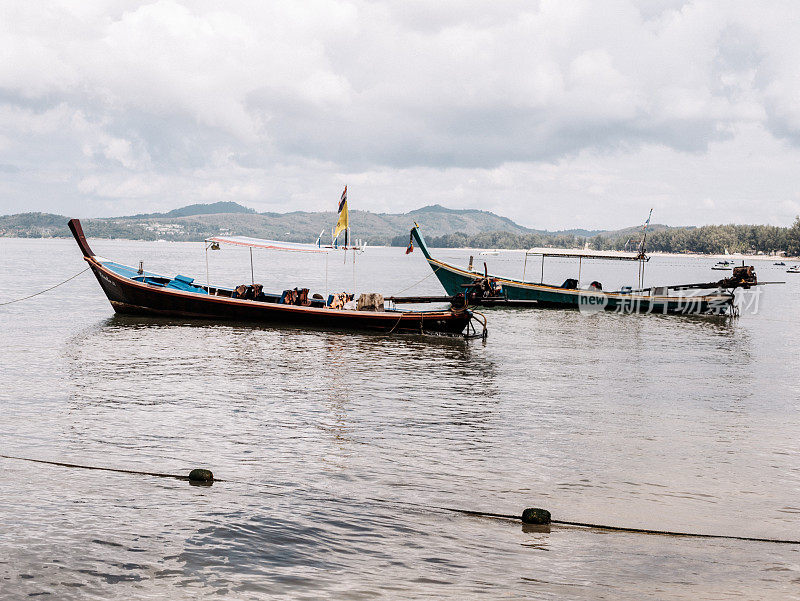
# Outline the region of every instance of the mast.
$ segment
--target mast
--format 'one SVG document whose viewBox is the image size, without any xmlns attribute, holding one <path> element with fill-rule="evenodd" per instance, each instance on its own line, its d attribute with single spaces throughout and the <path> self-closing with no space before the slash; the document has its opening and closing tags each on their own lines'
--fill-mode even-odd
<svg viewBox="0 0 800 601">
<path fill-rule="evenodd" d="M 653 208 L 651 208 L 647 219 L 643 225 L 642 232 L 642 238 L 639 247 L 638 260 L 639 258 L 639 281 L 638 286 L 640 290 L 643 288 L 645 267 L 646 239 L 647 230 L 652 216 Z"/>
</svg>

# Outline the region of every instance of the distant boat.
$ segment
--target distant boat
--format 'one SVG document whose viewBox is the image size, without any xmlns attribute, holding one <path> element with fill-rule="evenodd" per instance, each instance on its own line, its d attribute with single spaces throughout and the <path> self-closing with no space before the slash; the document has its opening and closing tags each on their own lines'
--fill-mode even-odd
<svg viewBox="0 0 800 601">
<path fill-rule="evenodd" d="M 784 261 L 783 263 L 782 261 L 780 262 L 776 262 L 772 265 L 777 266 L 784 266 L 786 265 Z"/>
<path fill-rule="evenodd" d="M 402 311 L 384 307 L 381 295 L 365 294 L 355 302 L 352 294 L 332 294 L 326 302 L 321 296 L 309 297 L 309 290 L 296 288 L 278 293 L 264 293 L 260 284 L 227 287 L 210 286 L 207 275 L 205 284 L 196 283 L 193 278 L 180 275 L 172 277 L 145 271 L 141 262 L 138 269 L 95 255 L 88 244 L 78 219 L 71 219 L 68 225 L 85 258 L 116 313 L 259 322 L 278 325 L 293 324 L 315 327 L 355 330 L 371 330 L 387 334 L 403 332 L 418 333 L 426 332 L 460 334 L 469 326 L 473 315 L 467 308 L 463 296 L 446 310 L 428 311 Z M 297 244 L 240 237 L 220 237 L 208 239 L 206 249 L 218 250 L 221 243 L 255 248 L 323 253 L 327 251 L 311 244 Z"/>
<path fill-rule="evenodd" d="M 800 265 L 795 265 L 786 270 L 786 273 L 800 273 Z"/>
<path fill-rule="evenodd" d="M 499 250 L 494 249 L 492 250 L 479 251 L 479 255 L 486 256 L 496 256 L 500 254 Z"/>
<path fill-rule="evenodd" d="M 729 271 L 733 269 L 733 262 L 727 260 L 723 260 L 716 263 L 711 269 L 714 270 L 724 270 Z"/>
</svg>

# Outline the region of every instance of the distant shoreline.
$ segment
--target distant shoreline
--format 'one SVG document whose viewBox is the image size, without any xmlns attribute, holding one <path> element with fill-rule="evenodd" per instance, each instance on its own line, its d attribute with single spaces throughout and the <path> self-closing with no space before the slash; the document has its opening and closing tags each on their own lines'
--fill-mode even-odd
<svg viewBox="0 0 800 601">
<path fill-rule="evenodd" d="M 750 260 L 769 261 L 776 262 L 780 261 L 800 263 L 800 256 L 765 255 L 745 254 L 740 253 L 726 254 L 682 253 L 673 253 L 658 251 L 653 251 L 646 254 L 651 257 L 657 256 L 662 257 L 691 257 L 709 259 L 716 259 L 733 261 Z M 529 250 L 534 251 L 552 251 L 556 254 L 560 251 L 567 253 L 571 252 L 578 253 L 583 252 L 589 254 L 594 253 L 612 255 L 629 255 L 630 253 L 612 250 L 596 251 L 590 249 L 576 248 L 547 247 L 531 249 L 491 249 L 468 247 L 430 247 L 439 250 L 468 250 L 476 253 L 476 257 L 485 255 L 478 255 L 478 253 L 489 251 L 500 253 L 523 253 Z"/>
<path fill-rule="evenodd" d="M 770 261 L 774 262 L 783 261 L 789 263 L 800 263 L 800 256 L 756 255 L 738 253 L 726 254 L 676 253 L 655 251 L 648 252 L 648 256 L 671 257 L 677 258 L 686 257 L 735 261 Z M 572 252 L 585 252 L 590 253 L 595 251 L 578 248 L 547 247 L 532 249 L 494 249 L 467 247 L 430 247 L 435 250 L 454 250 L 473 251 L 478 256 L 484 256 L 477 253 L 489 251 L 501 253 L 523 253 L 529 250 L 546 250 Z M 136 238 L 106 238 L 98 237 L 92 239 L 101 242 L 114 241 L 160 243 L 202 244 L 203 240 L 151 240 Z M 24 237 L 0 236 L 0 240 L 71 240 L 70 236 L 34 237 Z M 402 248 L 401 246 L 383 245 L 372 245 L 366 244 L 366 248 Z M 600 252 L 611 255 L 618 254 L 630 254 L 619 251 L 607 250 Z"/>
</svg>

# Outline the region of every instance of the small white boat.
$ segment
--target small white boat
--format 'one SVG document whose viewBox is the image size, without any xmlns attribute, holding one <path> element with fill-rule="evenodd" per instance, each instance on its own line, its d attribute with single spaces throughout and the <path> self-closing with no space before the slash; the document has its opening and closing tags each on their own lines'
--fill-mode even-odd
<svg viewBox="0 0 800 601">
<path fill-rule="evenodd" d="M 500 254 L 499 250 L 484 250 L 486 251 L 481 251 L 480 250 L 479 255 L 486 256 L 496 256 Z"/>
<path fill-rule="evenodd" d="M 795 265 L 786 270 L 786 273 L 800 273 L 800 265 Z"/>
</svg>

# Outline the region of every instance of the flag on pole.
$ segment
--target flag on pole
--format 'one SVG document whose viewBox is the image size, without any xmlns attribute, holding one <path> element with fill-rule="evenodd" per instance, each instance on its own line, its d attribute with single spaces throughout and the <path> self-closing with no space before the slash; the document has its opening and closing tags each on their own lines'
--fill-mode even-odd
<svg viewBox="0 0 800 601">
<path fill-rule="evenodd" d="M 405 254 L 409 254 L 413 252 L 414 249 L 413 244 L 413 229 L 411 235 L 410 233 L 409 243 Z"/>
<path fill-rule="evenodd" d="M 653 211 L 653 208 L 651 208 L 647 219 L 643 226 L 642 231 L 642 236 L 639 247 L 639 251 L 640 255 L 644 255 L 645 251 L 645 247 L 646 235 L 647 229 L 649 226 Z"/>
<path fill-rule="evenodd" d="M 339 205 L 338 212 L 339 217 L 333 233 L 334 238 L 337 238 L 340 232 L 344 230 L 345 232 L 345 247 L 348 243 L 349 220 L 347 204 L 347 186 L 345 186 Z"/>
</svg>

